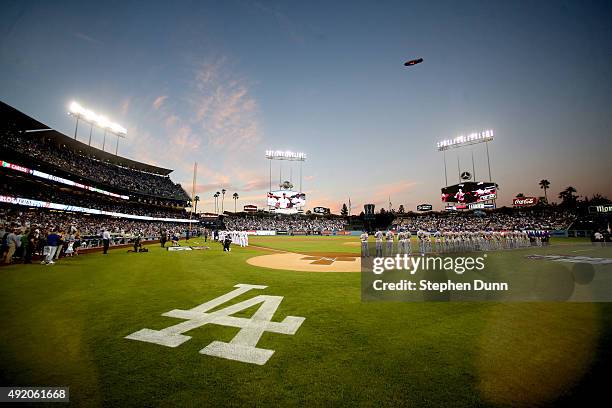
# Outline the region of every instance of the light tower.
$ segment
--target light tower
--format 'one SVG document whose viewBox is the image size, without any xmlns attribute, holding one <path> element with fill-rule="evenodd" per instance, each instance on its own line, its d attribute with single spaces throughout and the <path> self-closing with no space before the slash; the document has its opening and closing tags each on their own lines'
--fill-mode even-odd
<svg viewBox="0 0 612 408">
<path fill-rule="evenodd" d="M 117 136 L 115 155 L 118 155 L 118 148 L 119 138 L 125 138 L 127 135 L 127 130 L 119 124 L 109 121 L 105 116 L 97 114 L 91 110 L 83 108 L 78 102 L 70 102 L 68 114 L 76 118 L 76 123 L 75 128 L 74 139 L 77 140 L 78 125 L 80 120 L 90 124 L 90 132 L 88 145 L 91 146 L 91 142 L 93 129 L 94 126 L 98 127 L 104 130 L 103 150 L 105 150 L 106 133 L 108 132 Z"/>
</svg>

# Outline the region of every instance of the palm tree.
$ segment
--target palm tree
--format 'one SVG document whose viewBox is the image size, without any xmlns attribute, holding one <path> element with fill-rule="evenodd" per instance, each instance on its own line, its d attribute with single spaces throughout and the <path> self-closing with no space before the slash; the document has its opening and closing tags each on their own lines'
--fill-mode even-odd
<svg viewBox="0 0 612 408">
<path fill-rule="evenodd" d="M 546 202 L 548 203 L 547 196 L 547 190 L 550 186 L 550 182 L 546 179 L 544 179 L 539 182 L 539 184 L 540 188 L 544 190 Z"/>
<path fill-rule="evenodd" d="M 221 211 L 222 215 L 224 212 L 224 198 L 226 191 L 227 190 L 223 189 L 220 191 L 222 192 L 222 196 Z"/>
<path fill-rule="evenodd" d="M 220 194 L 221 193 L 217 191 L 213 196 L 215 199 L 215 213 L 218 214 L 218 198 Z"/>
<path fill-rule="evenodd" d="M 572 206 L 576 203 L 577 196 L 573 195 L 578 191 L 572 186 L 568 186 L 566 189 L 559 193 L 559 197 L 562 201 L 562 204 L 564 204 L 568 206 Z"/>
<path fill-rule="evenodd" d="M 197 205 L 198 201 L 200 201 L 199 195 L 198 197 L 197 194 L 194 198 L 194 205 L 195 203 L 194 209 L 194 211 L 197 215 Z"/>
<path fill-rule="evenodd" d="M 516 196 L 516 198 L 523 198 L 525 197 L 524 193 L 518 193 Z"/>
<path fill-rule="evenodd" d="M 232 196 L 235 202 L 235 209 L 234 213 L 236 213 L 237 212 L 236 207 L 237 201 L 239 197 L 238 193 L 233 193 L 233 195 Z"/>
</svg>

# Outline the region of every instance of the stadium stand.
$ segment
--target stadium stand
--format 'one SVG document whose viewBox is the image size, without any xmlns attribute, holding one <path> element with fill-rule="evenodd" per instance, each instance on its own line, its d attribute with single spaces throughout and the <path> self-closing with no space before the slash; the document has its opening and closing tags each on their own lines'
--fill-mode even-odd
<svg viewBox="0 0 612 408">
<path fill-rule="evenodd" d="M 99 247 L 102 243 L 102 233 L 105 229 L 111 232 L 111 245 L 129 244 L 136 238 L 146 241 L 158 239 L 163 229 L 169 235 L 184 235 L 191 224 L 186 209 L 190 204 L 189 197 L 179 184 L 173 183 L 169 176 L 172 170 L 161 168 L 111 154 L 89 146 L 51 129 L 40 122 L 5 104 L 0 102 L 0 234 L 3 256 L 7 253 L 9 245 L 6 241 L 11 232 L 21 241 L 23 237 L 24 247 L 18 244 L 16 255 L 25 250 L 29 238 L 37 242 L 31 252 L 41 255 L 47 235 L 52 229 L 61 235 L 64 243 L 77 242 L 80 248 Z M 199 221 L 194 217 L 194 227 Z"/>
<path fill-rule="evenodd" d="M 271 231 L 284 231 L 290 233 L 294 233 L 298 232 L 305 233 L 320 233 L 324 231 L 343 231 L 346 227 L 346 219 L 339 217 L 328 217 L 300 215 L 269 215 L 261 214 L 256 216 L 235 216 L 225 217 L 225 227 L 230 230 L 237 231 L 254 231 L 258 230 Z"/>
<path fill-rule="evenodd" d="M 574 214 L 566 210 L 559 209 L 543 212 L 511 210 L 507 213 L 497 212 L 476 213 L 472 212 L 460 213 L 434 213 L 422 215 L 410 214 L 399 216 L 394 223 L 395 228 L 416 231 L 420 229 L 430 231 L 475 231 L 479 230 L 504 231 L 543 230 L 549 231 L 566 230 L 576 218 Z"/>
<path fill-rule="evenodd" d="M 187 202 L 190 198 L 180 185 L 173 183 L 169 176 L 170 170 L 148 165 L 112 155 L 70 138 L 39 123 L 33 119 L 29 121 L 23 118 L 24 114 L 4 104 L 0 104 L 0 114 L 2 121 L 0 145 L 1 160 L 12 161 L 20 165 L 41 170 L 46 169 L 53 174 L 62 173 L 68 178 L 77 179 L 85 184 L 93 184 L 116 191 Z"/>
</svg>

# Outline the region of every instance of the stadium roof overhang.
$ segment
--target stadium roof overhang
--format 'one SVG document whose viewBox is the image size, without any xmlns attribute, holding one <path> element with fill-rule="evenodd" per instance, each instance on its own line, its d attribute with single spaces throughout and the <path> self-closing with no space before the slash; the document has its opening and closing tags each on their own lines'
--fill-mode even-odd
<svg viewBox="0 0 612 408">
<path fill-rule="evenodd" d="M 53 141 L 59 145 L 69 146 L 74 149 L 95 157 L 102 161 L 138 170 L 165 176 L 169 175 L 173 170 L 155 166 L 133 160 L 106 152 L 81 142 L 53 129 L 18 110 L 0 101 L 0 117 L 2 122 L 2 126 L 9 125 L 16 129 L 27 133 L 32 137 L 44 137 Z M 109 137 L 114 137 L 109 133 Z"/>
<path fill-rule="evenodd" d="M 48 126 L 23 113 L 16 109 L 0 101 L 0 116 L 3 125 L 10 125 L 15 129 L 24 131 L 29 130 L 35 130 L 50 129 Z"/>
<path fill-rule="evenodd" d="M 42 130 L 34 132 L 29 132 L 30 136 L 35 137 L 43 137 L 51 140 L 59 145 L 69 146 L 74 150 L 82 152 L 90 156 L 93 156 L 102 161 L 142 171 L 166 176 L 174 170 L 159 167 L 136 161 L 123 157 L 114 155 L 113 153 L 106 152 L 69 137 L 53 129 L 48 130 Z M 106 136 L 112 139 L 113 135 L 110 134 Z"/>
</svg>

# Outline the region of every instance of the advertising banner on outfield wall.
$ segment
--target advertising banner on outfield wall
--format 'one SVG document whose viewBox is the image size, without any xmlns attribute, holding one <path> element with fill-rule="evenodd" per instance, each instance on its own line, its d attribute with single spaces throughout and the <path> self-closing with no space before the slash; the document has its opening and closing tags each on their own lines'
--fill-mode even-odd
<svg viewBox="0 0 612 408">
<path fill-rule="evenodd" d="M 276 235 L 276 231 L 272 230 L 257 230 L 255 234 L 255 235 L 262 236 L 271 236 Z"/>
<path fill-rule="evenodd" d="M 243 207 L 243 211 L 246 212 L 257 212 L 257 208 L 258 209 L 256 205 L 244 205 Z"/>
<path fill-rule="evenodd" d="M 417 205 L 417 211 L 431 211 L 433 208 L 434 207 L 430 204 L 419 204 L 421 205 Z"/>
<path fill-rule="evenodd" d="M 596 214 L 611 214 L 612 212 L 612 205 L 599 205 L 597 206 L 589 206 L 588 211 L 589 209 L 589 213 Z"/>
<path fill-rule="evenodd" d="M 322 207 L 314 207 L 313 209 L 313 213 L 318 214 L 327 215 L 331 213 L 330 208 Z"/>
<path fill-rule="evenodd" d="M 191 223 L 196 221 L 185 219 L 163 218 L 128 214 L 120 213 L 88 208 L 48 202 L 24 198 L 16 197 L 0 196 L 0 202 L 16 205 L 31 207 L 42 208 L 64 211 L 84 213 L 98 215 L 104 215 L 121 218 L 141 220 L 152 221 L 174 222 L 181 223 Z"/>
<path fill-rule="evenodd" d="M 122 199 L 129 200 L 129 196 L 125 195 L 122 195 L 110 192 L 90 186 L 75 182 L 67 179 L 52 175 L 39 171 L 20 166 L 15 164 L 0 160 L 1 167 L 18 171 L 32 175 L 32 176 L 75 187 L 79 188 Z"/>
<path fill-rule="evenodd" d="M 513 199 L 513 206 L 533 206 L 537 204 L 538 200 L 538 198 L 534 197 L 524 197 L 518 198 L 518 197 Z"/>
</svg>

